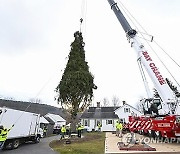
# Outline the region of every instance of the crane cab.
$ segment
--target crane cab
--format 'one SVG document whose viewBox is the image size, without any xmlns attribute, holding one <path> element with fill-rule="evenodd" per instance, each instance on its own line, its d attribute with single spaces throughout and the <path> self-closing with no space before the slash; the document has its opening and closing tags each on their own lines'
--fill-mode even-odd
<svg viewBox="0 0 180 154">
<path fill-rule="evenodd" d="M 148 114 L 152 114 L 159 115 L 159 110 L 162 109 L 162 106 L 160 98 L 152 98 L 148 99 L 144 99 L 142 103 L 141 101 L 141 103 L 143 110 L 144 115 Z"/>
</svg>

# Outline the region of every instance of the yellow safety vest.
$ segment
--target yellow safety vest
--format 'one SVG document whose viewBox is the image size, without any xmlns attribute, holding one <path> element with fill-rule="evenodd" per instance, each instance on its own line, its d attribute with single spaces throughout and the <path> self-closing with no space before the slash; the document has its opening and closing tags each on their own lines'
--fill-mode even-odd
<svg viewBox="0 0 180 154">
<path fill-rule="evenodd" d="M 43 132 L 47 132 L 47 129 L 43 129 Z"/>
<path fill-rule="evenodd" d="M 117 129 L 118 126 L 119 124 L 117 121 L 115 125 Z"/>
<path fill-rule="evenodd" d="M 64 127 L 62 127 L 61 130 L 62 133 L 65 133 L 66 132 L 66 128 Z"/>
<path fill-rule="evenodd" d="M 5 141 L 7 138 L 8 130 L 6 129 L 2 129 L 1 132 L 0 137 L 0 141 Z"/>
<path fill-rule="evenodd" d="M 81 130 L 84 129 L 84 126 L 80 125 L 78 125 L 77 130 Z"/>
<path fill-rule="evenodd" d="M 121 123 L 120 122 L 117 126 L 117 129 L 122 130 L 123 127 Z"/>
<path fill-rule="evenodd" d="M 84 129 L 84 127 L 85 126 L 81 125 L 81 129 Z"/>
<path fill-rule="evenodd" d="M 103 126 L 100 124 L 98 124 L 98 128 L 101 128 Z"/>
</svg>

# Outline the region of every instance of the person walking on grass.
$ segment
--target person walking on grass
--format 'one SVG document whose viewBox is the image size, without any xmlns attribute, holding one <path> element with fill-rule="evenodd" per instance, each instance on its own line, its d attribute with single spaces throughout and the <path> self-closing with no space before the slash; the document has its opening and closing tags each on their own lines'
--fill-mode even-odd
<svg viewBox="0 0 180 154">
<path fill-rule="evenodd" d="M 83 124 L 82 126 L 81 123 L 79 123 L 77 127 L 78 135 L 79 138 L 81 138 L 82 131 L 84 128 Z"/>
<path fill-rule="evenodd" d="M 99 121 L 98 126 L 98 132 L 101 132 L 101 129 L 102 125 Z"/>
<path fill-rule="evenodd" d="M 61 128 L 61 139 L 64 139 L 65 137 L 66 132 L 66 128 L 64 124 Z"/>
</svg>

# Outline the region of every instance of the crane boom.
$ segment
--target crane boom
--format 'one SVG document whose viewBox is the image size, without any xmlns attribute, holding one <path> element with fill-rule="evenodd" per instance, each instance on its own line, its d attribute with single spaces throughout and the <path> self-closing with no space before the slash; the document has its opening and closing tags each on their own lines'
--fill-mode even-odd
<svg viewBox="0 0 180 154">
<path fill-rule="evenodd" d="M 133 29 L 132 29 L 130 25 L 119 8 L 117 5 L 118 4 L 113 1 L 115 0 L 108 0 L 109 4 L 110 4 L 111 8 L 114 12 L 119 21 L 123 28 L 125 32 L 128 36 L 128 37 L 133 38 L 136 34 L 137 32 Z"/>
<path fill-rule="evenodd" d="M 162 100 L 162 108 L 160 111 L 161 113 L 159 114 L 174 114 L 176 109 L 177 105 L 174 93 L 173 92 L 170 88 L 165 79 L 162 75 L 157 66 L 148 52 L 144 47 L 144 45 L 142 44 L 137 36 L 137 31 L 133 29 L 132 29 L 130 25 L 121 11 L 117 5 L 118 4 L 113 1 L 115 0 L 108 0 L 109 3 L 116 16 L 124 30 L 128 39 L 131 44 L 131 48 L 132 46 L 135 50 L 137 54 L 137 59 L 140 60 L 151 79 Z"/>
</svg>

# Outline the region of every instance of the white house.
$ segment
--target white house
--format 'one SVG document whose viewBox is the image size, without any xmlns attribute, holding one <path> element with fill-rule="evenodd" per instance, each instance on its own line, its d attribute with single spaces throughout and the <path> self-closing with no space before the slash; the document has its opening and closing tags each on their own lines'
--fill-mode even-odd
<svg viewBox="0 0 180 154">
<path fill-rule="evenodd" d="M 89 109 L 85 111 L 82 115 L 80 119 L 81 119 L 81 123 L 83 124 L 85 129 L 87 129 L 87 131 L 94 131 L 98 130 L 98 126 L 97 128 L 98 123 L 100 123 L 102 124 L 101 131 L 114 131 L 116 130 L 115 125 L 116 121 L 119 119 L 117 115 L 116 115 L 114 111 L 118 108 L 116 107 L 100 107 L 100 104 L 98 104 L 97 107 L 89 107 Z"/>
<path fill-rule="evenodd" d="M 80 119 L 81 119 L 81 122 L 84 126 L 87 131 L 95 131 L 99 128 L 97 126 L 99 122 L 103 125 L 102 126 L 101 131 L 114 131 L 116 130 L 115 125 L 116 121 L 119 120 L 128 123 L 129 116 L 138 116 L 142 115 L 141 112 L 132 106 L 124 102 L 122 107 L 100 107 L 100 103 L 97 104 L 97 107 L 89 107 L 82 115 Z"/>
<path fill-rule="evenodd" d="M 118 115 L 119 119 L 124 122 L 128 123 L 129 119 L 129 116 L 139 116 L 143 114 L 138 110 L 132 106 L 124 102 L 123 104 L 124 105 L 120 107 L 115 110 L 115 114 Z"/>
</svg>

